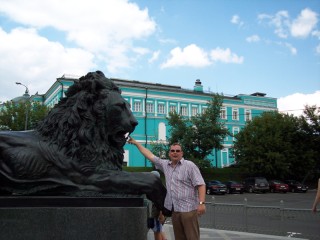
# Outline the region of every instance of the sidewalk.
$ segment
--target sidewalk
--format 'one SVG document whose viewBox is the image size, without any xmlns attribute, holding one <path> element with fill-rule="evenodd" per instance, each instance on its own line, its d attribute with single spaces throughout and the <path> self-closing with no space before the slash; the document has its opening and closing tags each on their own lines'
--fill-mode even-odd
<svg viewBox="0 0 320 240">
<path fill-rule="evenodd" d="M 294 240 L 292 239 L 298 240 L 302 240 L 302 238 L 288 237 L 276 236 L 270 235 L 258 234 L 243 232 L 231 231 L 221 230 L 202 228 L 200 230 L 200 236 L 201 240 L 207 240 L 211 239 L 216 240 L 243 240 L 247 239 L 258 240 Z M 164 231 L 166 234 L 167 240 L 174 240 L 174 235 L 172 225 L 168 224 L 164 224 Z M 147 240 L 154 240 L 153 232 L 150 230 L 148 233 Z"/>
</svg>

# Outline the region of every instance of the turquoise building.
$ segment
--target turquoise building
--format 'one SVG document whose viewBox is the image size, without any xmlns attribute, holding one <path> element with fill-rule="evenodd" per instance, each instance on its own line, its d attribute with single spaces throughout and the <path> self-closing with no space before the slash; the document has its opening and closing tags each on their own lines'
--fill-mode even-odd
<svg viewBox="0 0 320 240">
<path fill-rule="evenodd" d="M 139 123 L 135 130 L 131 135 L 145 146 L 150 147 L 151 142 L 166 142 L 169 132 L 169 127 L 166 119 L 169 115 L 169 111 L 174 111 L 186 117 L 190 117 L 203 112 L 206 108 L 206 104 L 212 97 L 212 93 L 203 91 L 203 87 L 199 78 L 195 82 L 194 89 L 185 89 L 180 86 L 144 82 L 119 79 L 112 79 L 115 83 L 122 91 L 122 95 L 131 105 L 132 111 Z M 241 94 L 234 96 L 223 96 L 223 105 L 221 109 L 220 119 L 224 122 L 230 133 L 236 134 L 245 126 L 246 122 L 266 111 L 277 111 L 277 99 L 268 97 L 263 93 L 256 92 L 252 94 Z M 63 75 L 61 78 L 57 78 L 54 83 L 45 94 L 35 94 L 30 97 L 30 101 L 40 101 L 52 108 L 64 95 L 68 88 L 79 78 L 72 76 Z M 231 150 L 234 138 L 229 136 L 224 139 L 223 150 L 212 150 L 211 162 L 213 166 L 221 168 L 234 164 L 235 160 Z M 152 166 L 140 153 L 134 146 L 127 144 L 125 147 L 124 161 L 125 165 L 135 167 Z"/>
</svg>

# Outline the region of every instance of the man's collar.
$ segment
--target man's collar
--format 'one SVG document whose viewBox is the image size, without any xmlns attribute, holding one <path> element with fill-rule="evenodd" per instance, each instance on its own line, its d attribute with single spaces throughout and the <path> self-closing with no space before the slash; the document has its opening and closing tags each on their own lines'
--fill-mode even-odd
<svg viewBox="0 0 320 240">
<path fill-rule="evenodd" d="M 183 164 L 184 158 L 181 158 L 178 162 L 177 164 Z M 172 161 L 170 160 L 169 159 L 168 165 L 172 165 Z"/>
</svg>

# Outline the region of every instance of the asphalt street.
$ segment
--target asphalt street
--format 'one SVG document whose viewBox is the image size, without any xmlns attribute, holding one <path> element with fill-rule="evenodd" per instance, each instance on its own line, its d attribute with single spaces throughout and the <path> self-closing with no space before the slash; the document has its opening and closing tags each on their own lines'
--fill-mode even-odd
<svg viewBox="0 0 320 240">
<path fill-rule="evenodd" d="M 266 193 L 262 194 L 252 193 L 236 194 L 214 195 L 207 195 L 205 200 L 209 203 L 217 203 L 215 207 L 209 204 L 207 209 L 215 209 L 210 214 L 209 210 L 200 220 L 200 224 L 204 227 L 212 226 L 208 223 L 214 222 L 214 226 L 219 229 L 232 230 L 242 230 L 246 227 L 250 233 L 252 230 L 259 233 L 276 235 L 280 232 L 284 232 L 287 236 L 291 235 L 314 239 L 320 239 L 320 212 L 316 214 L 312 213 L 311 209 L 316 193 L 314 189 L 304 193 Z M 248 206 L 246 213 L 244 213 L 243 203 Z M 280 207 L 285 210 L 281 219 Z M 240 207 L 231 207 L 232 204 Z M 318 238 L 313 236 L 319 236 Z"/>
<path fill-rule="evenodd" d="M 246 198 L 247 204 L 255 206 L 280 206 L 282 200 L 285 208 L 309 209 L 311 209 L 316 193 L 313 188 L 306 193 L 290 193 L 292 192 L 284 193 L 267 193 L 263 194 L 253 193 L 233 194 L 217 195 L 206 195 L 206 201 L 209 202 L 215 201 L 216 203 L 239 204 L 243 204 Z"/>
</svg>

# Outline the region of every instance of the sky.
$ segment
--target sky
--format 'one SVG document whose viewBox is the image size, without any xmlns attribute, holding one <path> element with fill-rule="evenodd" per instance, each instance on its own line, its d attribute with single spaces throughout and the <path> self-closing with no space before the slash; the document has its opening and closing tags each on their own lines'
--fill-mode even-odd
<svg viewBox="0 0 320 240">
<path fill-rule="evenodd" d="M 196 79 L 200 79 L 205 90 L 229 96 L 259 92 L 266 93 L 267 97 L 277 98 L 279 111 L 299 116 L 306 105 L 320 105 L 320 0 L 143 0 L 0 0 L 0 101 L 5 102 L 24 93 L 26 87 L 14 84 L 19 81 L 29 89 L 30 94 L 44 94 L 56 80 L 64 75 L 75 76 L 82 76 L 89 72 L 99 70 L 107 77 L 180 86 L 187 89 L 193 89 Z"/>
</svg>

